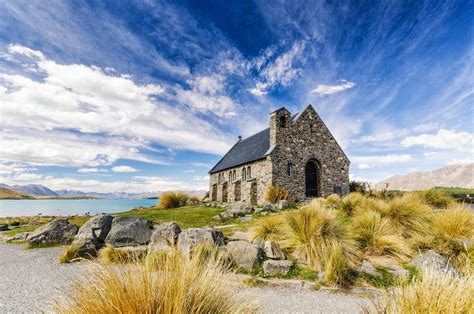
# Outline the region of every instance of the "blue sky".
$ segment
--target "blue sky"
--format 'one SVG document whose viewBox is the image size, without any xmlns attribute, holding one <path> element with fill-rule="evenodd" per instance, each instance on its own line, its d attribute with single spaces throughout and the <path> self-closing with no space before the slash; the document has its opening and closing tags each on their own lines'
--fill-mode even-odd
<svg viewBox="0 0 474 314">
<path fill-rule="evenodd" d="M 266 127 L 269 113 L 283 105 L 294 114 L 311 102 L 351 159 L 351 178 L 376 182 L 392 175 L 418 170 L 430 170 L 451 164 L 473 161 L 473 3 L 468 1 L 273 1 L 0 1 L 0 181 L 9 184 L 41 183 L 51 188 L 106 192 L 123 191 L 140 192 L 176 189 L 206 189 L 208 170 L 237 139 L 237 135 L 247 136 Z"/>
</svg>

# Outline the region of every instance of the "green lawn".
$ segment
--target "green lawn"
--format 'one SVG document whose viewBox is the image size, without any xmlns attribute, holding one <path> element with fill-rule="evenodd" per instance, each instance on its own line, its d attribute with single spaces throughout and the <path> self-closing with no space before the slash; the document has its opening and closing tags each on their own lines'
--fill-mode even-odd
<svg viewBox="0 0 474 314">
<path fill-rule="evenodd" d="M 155 207 L 150 209 L 129 211 L 116 214 L 118 216 L 139 216 L 157 223 L 171 221 L 178 223 L 182 228 L 199 227 L 215 225 L 223 225 L 219 221 L 213 218 L 215 216 L 225 211 L 225 209 L 217 207 L 208 207 L 200 205 L 191 205 L 173 209 L 163 209 Z M 235 221 L 226 221 L 226 224 L 235 223 Z"/>
</svg>

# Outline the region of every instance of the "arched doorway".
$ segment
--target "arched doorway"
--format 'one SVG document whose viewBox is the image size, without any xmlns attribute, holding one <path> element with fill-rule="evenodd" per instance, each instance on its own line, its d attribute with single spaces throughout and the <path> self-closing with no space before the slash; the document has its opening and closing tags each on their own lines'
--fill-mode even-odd
<svg viewBox="0 0 474 314">
<path fill-rule="evenodd" d="M 320 195 L 320 170 L 321 168 L 319 163 L 315 160 L 310 160 L 306 163 L 305 170 L 305 179 L 306 193 L 306 197 L 319 197 Z"/>
<path fill-rule="evenodd" d="M 255 181 L 251 183 L 250 194 L 250 202 L 252 205 L 257 204 L 257 184 Z"/>
<path fill-rule="evenodd" d="M 235 183 L 234 194 L 234 201 L 240 201 L 241 199 L 241 182 L 240 180 Z"/>
<path fill-rule="evenodd" d="M 212 187 L 211 200 L 213 201 L 217 201 L 217 184 L 213 184 Z"/>
<path fill-rule="evenodd" d="M 225 182 L 222 187 L 222 202 L 228 202 L 228 184 L 229 183 Z"/>
</svg>

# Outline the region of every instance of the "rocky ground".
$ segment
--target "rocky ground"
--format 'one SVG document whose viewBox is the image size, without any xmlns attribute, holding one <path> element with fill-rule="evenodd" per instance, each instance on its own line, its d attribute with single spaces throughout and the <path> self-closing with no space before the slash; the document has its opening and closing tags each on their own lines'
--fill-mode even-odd
<svg viewBox="0 0 474 314">
<path fill-rule="evenodd" d="M 79 263 L 60 265 L 57 260 L 62 248 L 52 248 L 24 250 L 20 245 L 0 243 L 0 276 L 1 280 L 0 307 L 0 313 L 22 313 L 39 312 L 50 309 L 50 301 L 59 296 L 67 290 L 72 280 L 87 271 L 87 265 Z M 369 299 L 348 294 L 334 293 L 326 291 L 314 291 L 304 288 L 292 287 L 259 287 L 245 289 L 250 299 L 260 305 L 263 313 L 355 313 L 360 312 L 360 304 L 371 304 Z"/>
</svg>

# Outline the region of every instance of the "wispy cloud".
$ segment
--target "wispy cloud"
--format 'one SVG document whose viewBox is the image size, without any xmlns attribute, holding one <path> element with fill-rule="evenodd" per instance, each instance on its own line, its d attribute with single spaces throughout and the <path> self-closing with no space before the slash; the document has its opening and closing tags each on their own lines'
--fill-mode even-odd
<svg viewBox="0 0 474 314">
<path fill-rule="evenodd" d="M 423 134 L 416 136 L 409 136 L 402 140 L 401 144 L 406 147 L 419 146 L 442 149 L 453 149 L 464 152 L 473 152 L 474 146 L 474 135 L 467 132 L 457 132 L 453 130 L 441 129 L 436 133 L 428 134 Z"/>
<path fill-rule="evenodd" d="M 115 166 L 110 169 L 114 172 L 129 173 L 137 172 L 137 169 L 134 168 L 129 166 Z"/>
<path fill-rule="evenodd" d="M 108 170 L 104 168 L 81 168 L 77 170 L 79 171 L 77 172 L 84 173 L 95 173 L 104 172 L 108 172 Z"/>
<path fill-rule="evenodd" d="M 321 95 L 328 95 L 341 92 L 347 89 L 350 89 L 357 85 L 356 84 L 348 81 L 342 80 L 342 83 L 338 85 L 329 85 L 321 84 L 312 90 L 311 89 L 311 93 L 313 93 Z"/>
</svg>

